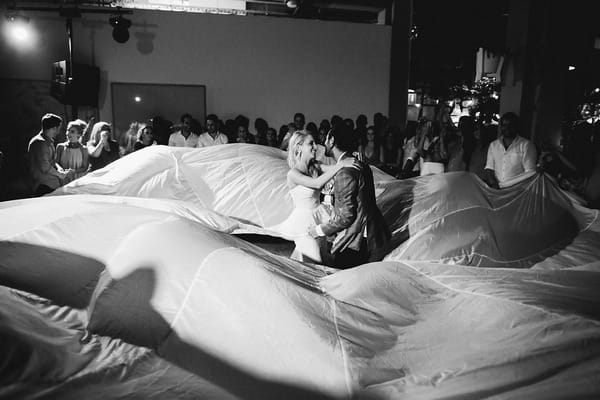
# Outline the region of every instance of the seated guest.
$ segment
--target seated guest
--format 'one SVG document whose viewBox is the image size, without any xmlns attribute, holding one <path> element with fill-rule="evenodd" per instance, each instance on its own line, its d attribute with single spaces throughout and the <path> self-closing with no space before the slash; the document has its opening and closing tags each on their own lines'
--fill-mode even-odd
<svg viewBox="0 0 600 400">
<path fill-rule="evenodd" d="M 310 122 L 306 124 L 305 131 L 310 134 L 313 138 L 317 138 L 318 133 L 318 129 L 315 123 L 314 122 Z"/>
<path fill-rule="evenodd" d="M 207 132 L 202 133 L 199 138 L 196 147 L 207 147 L 222 144 L 227 144 L 228 140 L 227 136 L 219 131 L 218 127 L 219 121 L 218 117 L 214 114 L 209 114 L 206 118 L 206 126 Z"/>
<path fill-rule="evenodd" d="M 62 118 L 57 115 L 48 113 L 43 116 L 41 120 L 42 126 L 41 131 L 30 140 L 28 147 L 28 156 L 29 166 L 33 187 L 33 191 L 36 196 L 41 196 L 51 192 L 62 185 L 71 178 L 73 174 L 73 170 L 64 170 L 55 164 L 55 150 L 54 139 L 59 132 L 62 124 Z"/>
<path fill-rule="evenodd" d="M 398 145 L 404 135 L 397 126 L 391 126 L 384 138 L 382 146 L 383 152 L 383 158 L 382 159 L 384 163 L 383 168 L 384 171 L 394 176 L 399 173 L 402 166 L 403 158 L 403 149 Z"/>
<path fill-rule="evenodd" d="M 292 126 L 293 124 L 292 132 L 299 131 L 303 131 L 305 126 L 305 117 L 303 113 L 297 112 L 294 116 Z"/>
<path fill-rule="evenodd" d="M 86 149 L 81 142 L 83 132 L 87 125 L 83 120 L 79 119 L 74 121 L 70 121 L 67 126 L 67 141 L 63 143 L 58 144 L 56 148 L 56 163 L 65 170 L 73 170 L 73 180 L 78 178 L 86 174 L 89 168 L 89 155 Z"/>
<path fill-rule="evenodd" d="M 238 138 L 239 138 L 241 134 L 239 131 L 241 125 L 246 132 L 245 135 L 244 143 L 255 143 L 255 135 L 250 132 L 249 127 L 250 120 L 246 116 L 239 114 L 235 119 L 236 143 Z"/>
<path fill-rule="evenodd" d="M 268 128 L 266 134 L 266 142 L 265 144 L 270 147 L 278 147 L 277 136 L 277 131 L 273 128 Z"/>
<path fill-rule="evenodd" d="M 283 124 L 280 128 L 278 134 L 278 145 L 282 147 L 283 141 L 288 135 L 291 136 L 291 134 L 289 134 L 289 125 L 287 124 Z M 289 136 L 287 139 L 289 143 Z"/>
<path fill-rule="evenodd" d="M 154 138 L 153 133 L 153 127 L 150 125 L 142 125 L 139 129 L 137 139 L 134 145 L 134 151 L 136 151 L 149 146 L 157 144 Z"/>
<path fill-rule="evenodd" d="M 169 136 L 168 145 L 172 147 L 197 147 L 199 136 L 191 131 L 191 127 L 193 123 L 193 117 L 189 114 L 183 114 L 180 119 L 181 124 L 180 129 L 173 133 Z"/>
<path fill-rule="evenodd" d="M 418 124 L 412 123 L 407 123 L 407 135 L 402 142 L 402 151 L 403 157 L 401 171 L 398 175 L 398 177 L 403 179 L 418 176 L 420 175 L 420 160 L 418 150 L 418 144 L 422 135 L 424 134 L 426 120 L 421 120 Z"/>
<path fill-rule="evenodd" d="M 384 153 L 382 145 L 379 142 L 376 137 L 376 134 L 374 126 L 369 126 L 366 131 L 366 136 L 363 138 L 361 138 L 361 143 L 359 147 L 359 151 L 362 157 L 362 160 L 370 165 L 380 168 L 382 168 L 384 164 L 383 153 Z"/>
<path fill-rule="evenodd" d="M 317 136 L 314 137 L 314 140 L 319 144 L 324 145 L 326 139 L 327 133 L 328 133 L 330 128 L 325 128 L 327 127 L 323 126 L 318 129 L 318 133 Z"/>
<path fill-rule="evenodd" d="M 446 138 L 448 154 L 448 163 L 446 169 L 447 172 L 451 172 L 466 171 L 466 164 L 464 160 L 464 150 L 463 146 L 462 137 L 455 132 L 450 132 Z"/>
<path fill-rule="evenodd" d="M 236 142 L 239 143 L 254 143 L 253 135 L 249 134 L 249 133 L 245 125 L 238 125 L 237 128 L 237 133 Z"/>
<path fill-rule="evenodd" d="M 491 125 L 486 125 L 480 124 L 473 130 L 473 138 L 465 137 L 466 143 L 472 142 L 474 144 L 467 146 L 463 146 L 468 160 L 468 171 L 477 175 L 480 179 L 485 180 L 485 167 L 487 159 L 487 154 L 490 143 L 496 139 L 497 137 L 496 129 Z M 467 150 L 471 147 L 471 151 Z"/>
<path fill-rule="evenodd" d="M 102 121 L 95 123 L 90 136 L 90 139 L 87 144 L 87 148 L 89 156 L 90 167 L 90 171 L 94 171 L 102 168 L 119 158 L 119 144 L 111 138 L 111 127 L 109 123 Z"/>
<path fill-rule="evenodd" d="M 340 116 L 336 114 L 332 116 L 330 120 L 330 129 L 338 125 L 343 123 L 343 118 Z"/>
<path fill-rule="evenodd" d="M 362 114 L 361 114 L 356 118 L 355 125 L 355 135 L 360 138 L 366 137 L 366 135 L 368 123 L 366 115 Z"/>
<path fill-rule="evenodd" d="M 354 133 L 355 128 L 354 123 L 354 121 L 350 118 L 345 118 L 343 121 L 343 122 L 348 128 L 349 129 Z"/>
<path fill-rule="evenodd" d="M 264 145 L 268 144 L 267 143 L 267 139 L 266 139 L 268 128 L 269 130 L 268 125 L 266 121 L 262 118 L 257 118 L 254 125 L 256 133 L 255 132 L 254 139 L 254 143 Z"/>
<path fill-rule="evenodd" d="M 325 132 L 325 136 L 327 133 L 331 129 L 331 125 L 329 121 L 330 120 L 324 119 L 320 122 L 319 128 L 319 132 L 322 130 L 326 131 Z M 324 144 L 325 140 L 325 138 L 324 137 L 320 144 Z"/>
<path fill-rule="evenodd" d="M 447 161 L 448 155 L 445 140 L 447 130 L 444 127 L 444 130 L 438 121 L 426 123 L 424 134 L 421 137 L 418 149 L 419 154 L 423 161 L 420 173 L 421 176 L 435 174 L 441 174 L 445 172 L 445 164 Z"/>
<path fill-rule="evenodd" d="M 165 119 L 159 115 L 150 118 L 150 122 L 153 128 L 153 135 L 155 139 L 159 145 L 168 145 L 170 136 L 173 131 L 171 128 L 173 124 L 171 121 Z M 136 135 L 136 141 L 137 139 L 137 133 Z"/>
<path fill-rule="evenodd" d="M 136 121 L 132 121 L 130 124 L 128 130 L 119 138 L 120 152 L 121 156 L 126 155 L 134 151 L 134 145 L 136 142 L 140 126 L 140 123 Z"/>
<path fill-rule="evenodd" d="M 288 129 L 285 135 L 282 139 L 280 147 L 281 150 L 287 151 L 288 149 L 289 142 L 294 132 L 296 132 L 296 124 L 293 122 L 288 124 Z M 302 126 L 304 126 L 303 123 Z"/>
<path fill-rule="evenodd" d="M 509 112 L 500 117 L 500 137 L 491 143 L 488 150 L 485 171 L 485 181 L 490 187 L 497 188 L 503 188 L 514 184 L 518 182 L 520 177 L 528 173 L 536 170 L 537 156 L 536 148 L 532 142 L 518 135 L 518 118 L 516 114 Z"/>
<path fill-rule="evenodd" d="M 224 124 L 224 126 L 222 132 L 223 133 L 227 136 L 228 140 L 228 142 L 234 142 L 236 141 L 237 133 L 236 128 L 237 126 L 234 119 L 227 119 Z"/>
<path fill-rule="evenodd" d="M 464 165 L 465 166 L 464 170 L 468 170 L 468 168 L 474 149 L 476 142 L 474 133 L 475 127 L 474 120 L 471 116 L 463 115 L 459 119 L 456 133 L 460 138 L 462 152 Z"/>
</svg>

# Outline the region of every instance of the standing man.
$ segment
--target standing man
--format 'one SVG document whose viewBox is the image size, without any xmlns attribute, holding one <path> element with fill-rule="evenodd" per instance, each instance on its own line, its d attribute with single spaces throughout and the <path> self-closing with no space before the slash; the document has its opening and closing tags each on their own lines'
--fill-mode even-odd
<svg viewBox="0 0 600 400">
<path fill-rule="evenodd" d="M 33 191 L 35 196 L 41 196 L 51 192 L 65 183 L 73 176 L 74 170 L 64 170 L 56 165 L 55 160 L 55 150 L 54 139 L 59 132 L 62 125 L 62 118 L 54 114 L 46 113 L 41 120 L 42 127 L 40 132 L 29 141 L 28 149 L 29 167 L 33 185 Z"/>
<path fill-rule="evenodd" d="M 532 142 L 518 135 L 518 118 L 516 114 L 508 112 L 501 117 L 499 126 L 500 132 L 500 137 L 491 143 L 488 149 L 487 158 L 485 169 L 485 181 L 490 187 L 498 189 L 513 185 L 530 175 L 524 175 L 530 172 L 536 171 L 537 153 L 535 146 Z"/>
<path fill-rule="evenodd" d="M 219 121 L 217 116 L 214 114 L 209 114 L 206 118 L 206 124 L 207 132 L 201 134 L 197 143 L 196 148 L 205 147 L 228 143 L 228 139 L 226 135 L 218 131 L 218 125 Z"/>
<path fill-rule="evenodd" d="M 356 160 L 355 164 L 358 168 L 350 167 L 341 169 L 334 178 L 334 205 L 333 216 L 330 221 L 309 228 L 309 234 L 315 238 L 329 236 L 335 236 L 329 254 L 323 254 L 323 260 L 332 259 L 331 264 L 337 268 L 348 268 L 365 263 L 370 259 L 377 259 L 381 256 L 380 252 L 390 239 L 389 229 L 376 203 L 373 175 L 369 165 Z M 353 133 L 345 124 L 338 124 L 332 128 L 328 134 L 325 142 L 326 154 L 335 158 L 336 162 L 352 156 L 352 152 L 356 149 Z"/>
<path fill-rule="evenodd" d="M 294 131 L 302 131 L 304 130 L 305 122 L 305 117 L 303 113 L 297 112 L 299 113 L 295 113 L 293 121 L 294 129 Z"/>
<path fill-rule="evenodd" d="M 173 133 L 169 136 L 168 145 L 174 147 L 190 147 L 192 148 L 197 147 L 199 136 L 191 130 L 192 122 L 192 116 L 186 113 L 182 115 L 180 119 L 181 125 L 181 129 Z"/>
</svg>

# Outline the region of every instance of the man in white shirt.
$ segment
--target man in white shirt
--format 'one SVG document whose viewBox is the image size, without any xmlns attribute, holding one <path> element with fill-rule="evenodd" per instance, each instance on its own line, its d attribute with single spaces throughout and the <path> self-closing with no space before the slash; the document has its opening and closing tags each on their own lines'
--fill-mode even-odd
<svg viewBox="0 0 600 400">
<path fill-rule="evenodd" d="M 206 117 L 206 124 L 207 132 L 200 135 L 198 142 L 196 146 L 198 148 L 211 146 L 228 143 L 228 139 L 226 135 L 218 131 L 218 118 L 215 114 L 211 114 Z"/>
<path fill-rule="evenodd" d="M 497 188 L 503 188 L 513 185 L 530 176 L 536 171 L 537 155 L 535 146 L 532 142 L 518 135 L 518 118 L 516 114 L 510 112 L 503 115 L 500 121 L 500 137 L 491 143 L 488 150 L 485 171 L 485 181 L 490 187 Z"/>
<path fill-rule="evenodd" d="M 192 116 L 189 114 L 183 114 L 180 119 L 181 125 L 181 129 L 171 134 L 168 142 L 168 146 L 179 147 L 197 147 L 199 136 L 191 131 L 192 120 Z"/>
</svg>

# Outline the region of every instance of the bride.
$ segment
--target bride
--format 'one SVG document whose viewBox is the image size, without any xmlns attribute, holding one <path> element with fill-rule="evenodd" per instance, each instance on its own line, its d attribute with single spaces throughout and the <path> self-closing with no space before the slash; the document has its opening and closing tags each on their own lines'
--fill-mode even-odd
<svg viewBox="0 0 600 400">
<path fill-rule="evenodd" d="M 329 212 L 320 204 L 319 197 L 320 191 L 335 175 L 341 168 L 353 166 L 354 160 L 350 158 L 342 161 L 336 165 L 321 165 L 316 162 L 317 146 L 312 135 L 296 130 L 289 141 L 288 154 L 288 163 L 290 169 L 287 175 L 287 182 L 293 202 L 294 207 L 292 212 L 286 220 L 274 228 L 288 238 L 294 241 L 296 246 L 291 256 L 292 259 L 318 263 L 322 263 L 318 242 L 308 234 L 309 226 L 323 222 L 329 218 Z"/>
</svg>

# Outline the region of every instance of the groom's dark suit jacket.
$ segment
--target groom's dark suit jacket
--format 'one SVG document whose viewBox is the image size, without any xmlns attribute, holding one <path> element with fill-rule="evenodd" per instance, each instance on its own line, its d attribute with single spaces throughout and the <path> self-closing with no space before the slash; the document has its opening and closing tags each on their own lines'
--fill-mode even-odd
<svg viewBox="0 0 600 400">
<path fill-rule="evenodd" d="M 344 230 L 343 235 L 335 240 L 331 251 L 333 255 L 349 248 L 356 251 L 360 249 L 361 241 L 366 239 L 370 255 L 374 255 L 389 241 L 390 235 L 389 229 L 376 203 L 373 176 L 371 169 L 367 164 L 356 160 L 355 164 L 360 168 L 349 167 L 343 168 L 334 177 L 334 215 L 329 222 L 320 226 L 326 236 L 332 236 Z M 365 239 L 363 233 L 366 226 L 367 237 Z"/>
</svg>

